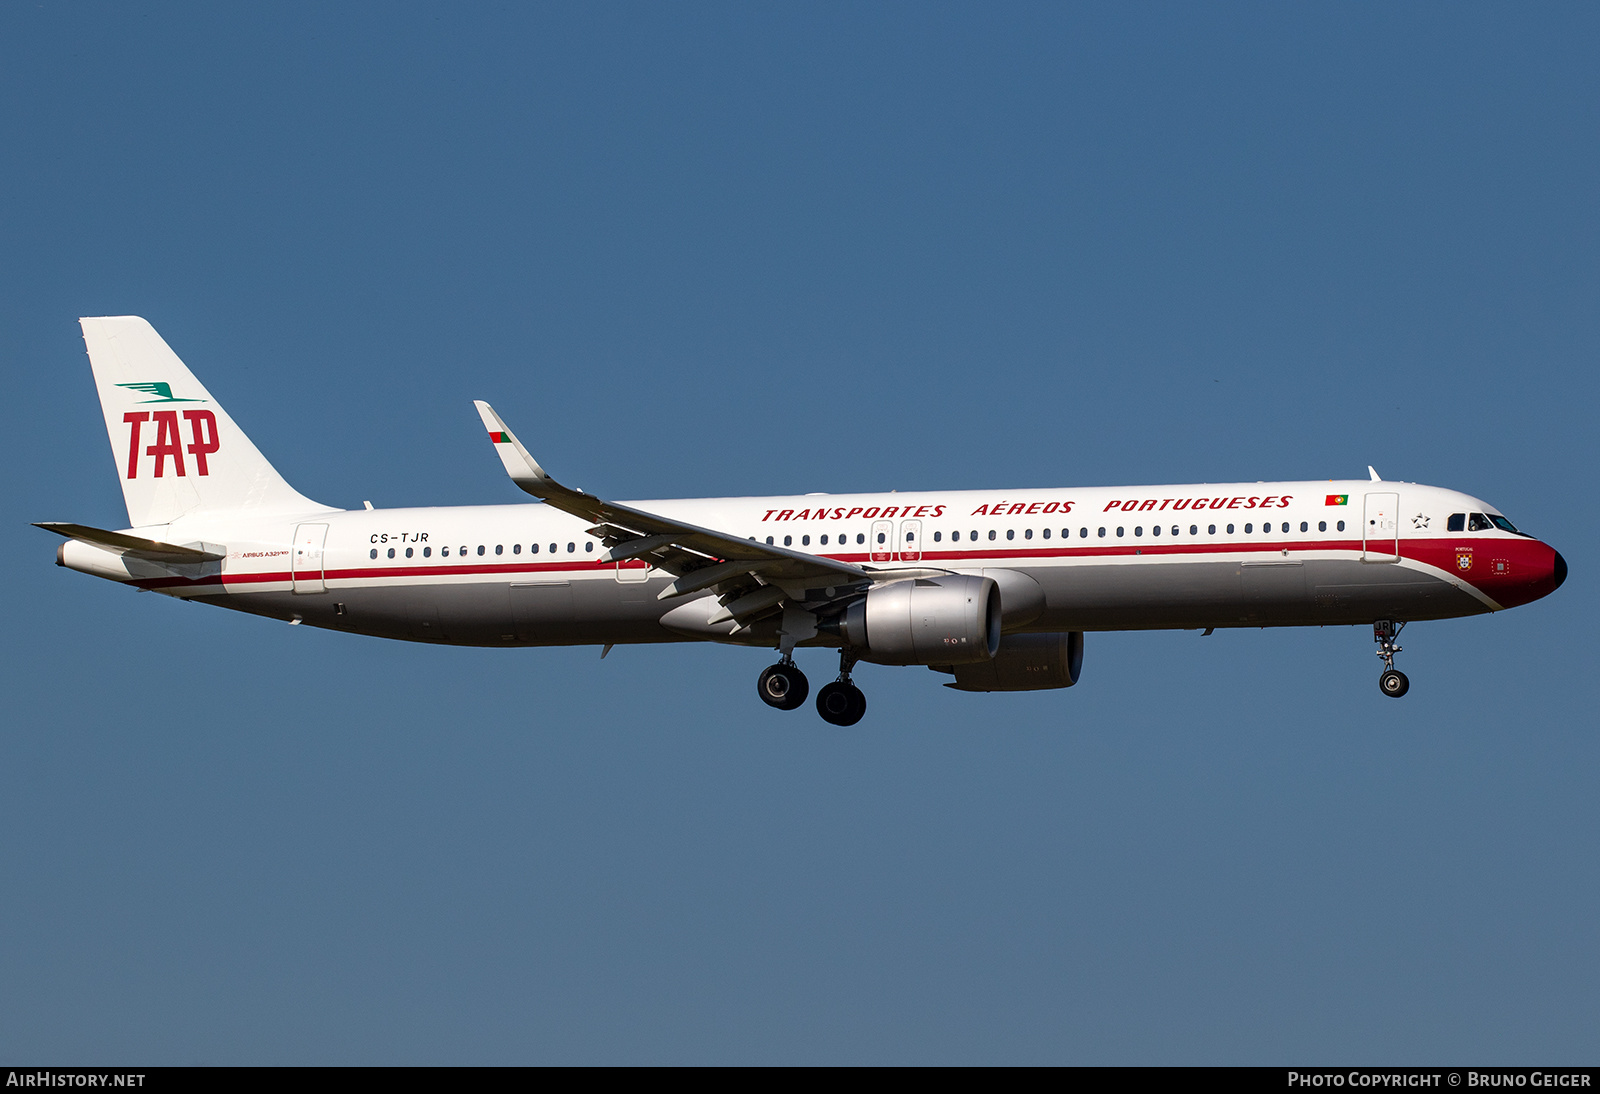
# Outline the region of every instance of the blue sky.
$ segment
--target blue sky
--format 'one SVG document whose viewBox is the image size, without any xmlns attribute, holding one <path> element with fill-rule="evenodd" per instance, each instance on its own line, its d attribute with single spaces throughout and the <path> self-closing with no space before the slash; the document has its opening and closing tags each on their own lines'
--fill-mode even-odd
<svg viewBox="0 0 1600 1094">
<path fill-rule="evenodd" d="M 648 1062 L 1593 1062 L 1600 1018 L 1595 616 L 1599 18 L 1587 5 L 725 5 L 260 6 L 9 6 L 0 15 L 0 357 L 5 363 L 5 726 L 0 741 L 0 1057 L 39 1062 L 255 1063 Z M 1406 632 L 1407 699 L 1383 699 L 1363 629 L 1090 635 L 1082 684 L 1062 693 L 959 696 L 923 669 L 862 668 L 870 713 L 853 731 L 767 710 L 753 694 L 763 652 L 705 647 L 492 651 L 423 648 L 312 631 L 135 594 L 52 566 L 54 541 L 27 522 L 125 520 L 75 318 L 102 313 L 147 316 L 299 490 L 339 506 L 516 502 L 470 404 L 488 398 L 556 476 L 612 498 L 1321 478 L 1382 474 L 1476 492 L 1564 553 L 1573 575 L 1555 597 L 1496 617 L 1415 625 Z"/>
</svg>

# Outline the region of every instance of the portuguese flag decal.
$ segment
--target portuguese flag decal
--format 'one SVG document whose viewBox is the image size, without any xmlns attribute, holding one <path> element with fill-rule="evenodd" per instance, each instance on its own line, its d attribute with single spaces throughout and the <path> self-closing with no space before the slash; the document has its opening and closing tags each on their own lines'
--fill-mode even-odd
<svg viewBox="0 0 1600 1094">
<path fill-rule="evenodd" d="M 1348 495 L 1342 494 L 1340 495 L 1327 495 L 1325 501 L 1325 506 L 1342 506 L 1348 504 Z"/>
<path fill-rule="evenodd" d="M 492 442 L 497 444 L 510 443 L 510 438 L 507 433 L 498 431 L 490 431 L 490 437 Z M 1329 503 L 1332 504 L 1331 498 Z"/>
</svg>

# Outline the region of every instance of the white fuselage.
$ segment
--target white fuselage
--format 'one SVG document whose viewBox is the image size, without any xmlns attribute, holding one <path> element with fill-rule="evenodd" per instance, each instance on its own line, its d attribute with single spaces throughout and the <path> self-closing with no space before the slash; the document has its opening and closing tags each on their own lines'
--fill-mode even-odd
<svg viewBox="0 0 1600 1094">
<path fill-rule="evenodd" d="M 1024 577 L 1033 585 L 1001 584 L 1007 632 L 1332 624 L 1451 617 L 1493 611 L 1542 596 L 1553 588 L 1554 551 L 1534 538 L 1499 528 L 1448 531 L 1452 514 L 1499 514 L 1481 501 L 1457 492 L 1415 484 L 1353 480 L 1176 486 L 693 499 L 628 503 L 637 508 L 727 534 L 885 571 L 903 568 Z M 254 514 L 247 510 L 205 513 L 132 532 L 164 543 L 224 545 L 222 561 L 184 567 L 118 556 L 80 542 L 62 544 L 62 565 L 161 592 L 306 624 L 394 638 L 476 645 L 537 645 L 674 641 L 698 638 L 772 645 L 765 632 L 724 635 L 679 600 L 656 599 L 673 577 L 641 561 L 607 562 L 587 522 L 547 505 L 535 504 Z M 838 644 L 820 635 L 803 644 Z"/>
</svg>

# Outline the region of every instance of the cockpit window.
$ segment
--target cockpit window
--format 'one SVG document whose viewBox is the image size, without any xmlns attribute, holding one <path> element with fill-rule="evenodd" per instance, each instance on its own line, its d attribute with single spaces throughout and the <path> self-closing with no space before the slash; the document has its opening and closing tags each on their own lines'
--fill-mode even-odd
<svg viewBox="0 0 1600 1094">
<path fill-rule="evenodd" d="M 1489 530 L 1493 528 L 1493 524 L 1486 515 L 1479 513 L 1472 513 L 1469 517 L 1469 531 L 1474 531 Z"/>
<path fill-rule="evenodd" d="M 1512 533 L 1518 533 L 1517 528 L 1505 517 L 1498 515 L 1491 515 L 1490 518 L 1496 526 L 1502 530 Z"/>
<path fill-rule="evenodd" d="M 1460 532 L 1465 530 L 1466 513 L 1454 513 L 1449 516 L 1447 522 L 1447 531 L 1454 532 Z"/>
</svg>

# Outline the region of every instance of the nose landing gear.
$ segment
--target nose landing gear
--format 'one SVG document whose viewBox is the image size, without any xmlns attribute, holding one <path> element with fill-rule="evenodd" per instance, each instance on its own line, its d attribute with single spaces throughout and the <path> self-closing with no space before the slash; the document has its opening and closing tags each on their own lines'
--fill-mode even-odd
<svg viewBox="0 0 1600 1094">
<path fill-rule="evenodd" d="M 850 726 L 860 721 L 866 710 L 866 697 L 852 682 L 850 672 L 857 660 L 849 651 L 841 651 L 840 672 L 836 680 L 824 686 L 818 693 L 816 704 L 819 715 L 830 724 L 841 726 Z"/>
<path fill-rule="evenodd" d="M 785 656 L 780 662 L 764 669 L 758 678 L 758 694 L 768 705 L 780 710 L 794 710 L 803 704 L 808 694 L 809 686 L 807 679 L 794 663 L 791 657 Z"/>
<path fill-rule="evenodd" d="M 1384 695 L 1395 698 L 1403 697 L 1409 689 L 1409 681 L 1405 674 L 1394 668 L 1394 656 L 1402 651 L 1396 639 L 1406 623 L 1383 620 L 1374 623 L 1374 640 L 1380 645 L 1377 654 L 1384 662 L 1386 667 L 1379 680 L 1380 689 Z"/>
</svg>

